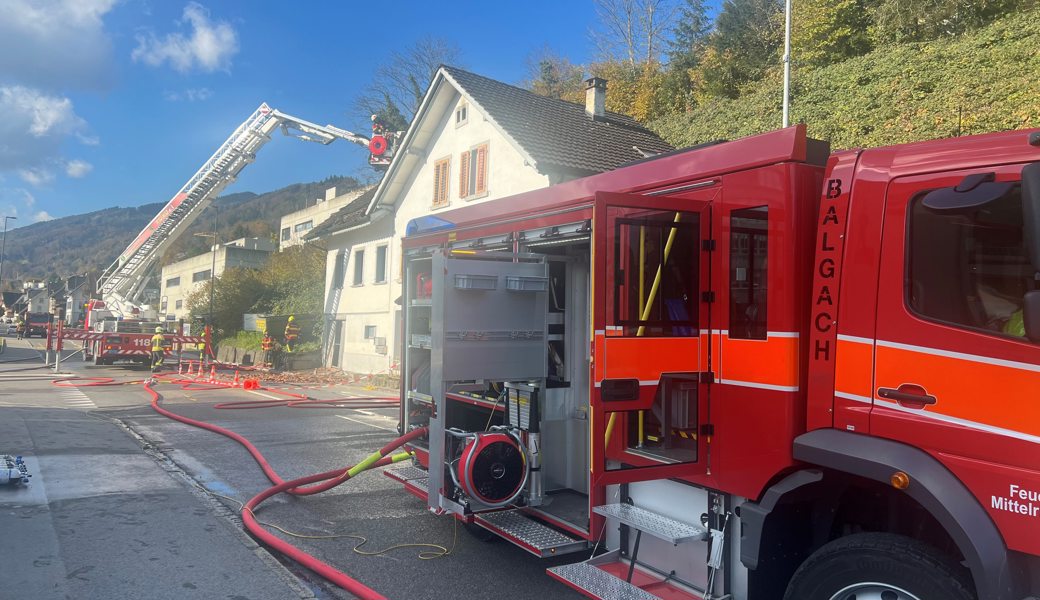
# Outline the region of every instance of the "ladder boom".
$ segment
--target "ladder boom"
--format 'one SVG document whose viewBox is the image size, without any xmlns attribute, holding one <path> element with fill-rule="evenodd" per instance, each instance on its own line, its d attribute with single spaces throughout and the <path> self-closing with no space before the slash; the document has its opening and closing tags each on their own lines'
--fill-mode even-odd
<svg viewBox="0 0 1040 600">
<path fill-rule="evenodd" d="M 130 244 L 99 278 L 97 289 L 110 308 L 118 313 L 129 314 L 136 305 L 153 268 L 167 248 L 175 241 L 222 190 L 236 179 L 241 170 L 255 159 L 256 152 L 271 139 L 270 133 L 280 125 L 286 135 L 327 145 L 340 138 L 359 145 L 368 146 L 369 138 L 329 125 L 321 126 L 278 111 L 263 103 L 228 138 L 135 238 Z"/>
</svg>

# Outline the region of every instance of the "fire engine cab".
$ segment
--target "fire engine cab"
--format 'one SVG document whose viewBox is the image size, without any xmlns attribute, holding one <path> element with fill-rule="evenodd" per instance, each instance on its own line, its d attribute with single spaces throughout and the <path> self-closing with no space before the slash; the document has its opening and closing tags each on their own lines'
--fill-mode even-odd
<svg viewBox="0 0 1040 600">
<path fill-rule="evenodd" d="M 583 179 L 411 221 L 403 245 L 404 333 L 401 431 L 429 426 L 412 466 L 386 471 L 438 514 L 449 514 L 475 531 L 499 536 L 542 558 L 574 553 L 574 561 L 547 569 L 552 577 L 594 599 L 1023 600 L 1040 592 L 1040 131 L 1017 131 L 833 154 L 801 125 L 757 136 L 685 149 Z"/>
</svg>

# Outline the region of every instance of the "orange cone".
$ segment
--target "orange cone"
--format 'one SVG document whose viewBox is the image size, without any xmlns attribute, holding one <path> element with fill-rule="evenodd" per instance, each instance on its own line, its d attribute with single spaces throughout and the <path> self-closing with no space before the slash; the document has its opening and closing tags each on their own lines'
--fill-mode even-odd
<svg viewBox="0 0 1040 600">
<path fill-rule="evenodd" d="M 239 371 L 237 369 L 235 372 L 233 384 L 237 387 L 240 383 Z"/>
<path fill-rule="evenodd" d="M 212 384 L 216 382 L 216 370 L 215 365 L 211 365 L 210 376 L 209 380 Z"/>
<path fill-rule="evenodd" d="M 182 375 L 183 373 L 183 363 L 178 362 L 178 375 Z"/>
</svg>

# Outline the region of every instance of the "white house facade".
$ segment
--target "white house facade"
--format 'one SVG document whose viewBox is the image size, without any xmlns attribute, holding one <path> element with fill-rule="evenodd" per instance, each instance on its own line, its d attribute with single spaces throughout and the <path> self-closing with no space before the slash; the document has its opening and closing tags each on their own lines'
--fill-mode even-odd
<svg viewBox="0 0 1040 600">
<path fill-rule="evenodd" d="M 551 107 L 564 104 L 570 119 L 592 120 L 579 105 L 537 96 L 525 90 L 450 67 L 440 67 L 389 168 L 377 188 L 346 207 L 306 236 L 308 241 L 320 239 L 328 249 L 326 285 L 326 364 L 357 373 L 380 373 L 395 370 L 400 358 L 401 296 L 401 240 L 409 222 L 415 218 L 507 197 L 593 172 L 598 170 L 539 161 L 518 140 L 518 136 L 503 125 L 502 112 L 516 113 L 516 104 L 536 105 L 548 101 Z M 649 133 L 656 150 L 671 148 Z M 629 161 L 641 157 L 636 151 L 630 151 Z M 534 106 L 534 113 L 546 113 L 541 106 Z"/>
</svg>

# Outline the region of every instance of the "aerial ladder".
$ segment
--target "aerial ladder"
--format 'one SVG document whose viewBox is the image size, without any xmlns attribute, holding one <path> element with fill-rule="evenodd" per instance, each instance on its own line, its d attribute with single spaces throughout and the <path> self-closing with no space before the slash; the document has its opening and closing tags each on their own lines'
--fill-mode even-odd
<svg viewBox="0 0 1040 600">
<path fill-rule="evenodd" d="M 141 296 L 156 264 L 167 249 L 191 224 L 226 186 L 234 182 L 241 170 L 255 159 L 257 151 L 270 141 L 272 132 L 280 127 L 284 134 L 301 140 L 327 145 L 338 139 L 368 147 L 370 153 L 369 162 L 374 168 L 384 169 L 389 165 L 399 132 L 388 132 L 373 116 L 373 135 L 368 137 L 330 125 L 318 125 L 276 110 L 263 102 L 231 135 L 134 239 L 113 263 L 106 269 L 97 282 L 97 289 L 104 303 L 105 310 L 116 316 L 128 316 L 139 313 Z"/>
</svg>

